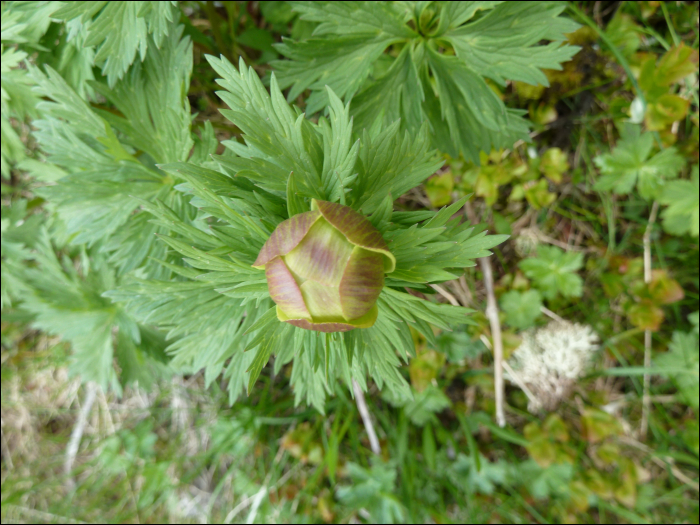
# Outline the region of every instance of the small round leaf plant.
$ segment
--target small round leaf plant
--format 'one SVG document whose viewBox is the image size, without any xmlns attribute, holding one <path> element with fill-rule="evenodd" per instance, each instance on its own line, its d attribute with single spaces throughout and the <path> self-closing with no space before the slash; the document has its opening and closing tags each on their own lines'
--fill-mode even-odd
<svg viewBox="0 0 700 525">
<path fill-rule="evenodd" d="M 290 379 L 297 404 L 304 400 L 323 412 L 326 395 L 333 392 L 338 379 L 349 385 L 354 378 L 365 390 L 368 376 L 381 388 L 388 388 L 396 399 L 409 399 L 412 393 L 398 366 L 416 353 L 409 326 L 414 328 L 436 347 L 434 328 L 447 331 L 468 321 L 469 309 L 438 302 L 432 285 L 455 279 L 507 237 L 487 234 L 482 226 L 465 223 L 460 212 L 466 197 L 440 210 L 395 211 L 394 199 L 422 183 L 443 164 L 431 147 L 426 123 L 416 135 L 400 130 L 399 121 L 387 126 L 379 116 L 370 128 L 354 129 L 349 108 L 329 89 L 329 107 L 316 123 L 286 102 L 272 74 L 269 94 L 253 69 L 241 62 L 238 70 L 224 58 L 207 58 L 220 77 L 218 95 L 229 108 L 221 111 L 241 132 L 240 140 L 225 141 L 226 153 L 215 156 L 216 141 L 189 161 L 159 166 L 179 181 L 176 188 L 191 196 L 190 203 L 200 211 L 193 222 L 160 202 L 141 205 L 172 233 L 160 237 L 173 251 L 163 264 L 177 276 L 164 282 L 140 281 L 109 292 L 109 296 L 168 330 L 175 362 L 194 370 L 205 368 L 205 377 L 212 382 L 221 372 L 228 381 L 231 403 L 246 389 L 250 392 L 267 362 L 274 356 L 274 374 L 293 361 Z"/>
</svg>

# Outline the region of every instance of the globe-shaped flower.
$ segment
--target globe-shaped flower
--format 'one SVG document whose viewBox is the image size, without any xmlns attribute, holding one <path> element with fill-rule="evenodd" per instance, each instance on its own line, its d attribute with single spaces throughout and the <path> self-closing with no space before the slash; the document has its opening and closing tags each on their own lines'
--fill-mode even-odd
<svg viewBox="0 0 700 525">
<path fill-rule="evenodd" d="M 277 319 L 301 328 L 323 332 L 339 332 L 359 328 L 367 328 L 373 325 L 377 317 L 376 301 L 384 285 L 384 274 L 394 271 L 395 261 L 379 231 L 361 214 L 346 206 L 313 199 L 311 211 L 298 214 L 280 223 L 262 248 L 253 266 L 265 270 L 270 294 L 276 305 Z"/>
</svg>

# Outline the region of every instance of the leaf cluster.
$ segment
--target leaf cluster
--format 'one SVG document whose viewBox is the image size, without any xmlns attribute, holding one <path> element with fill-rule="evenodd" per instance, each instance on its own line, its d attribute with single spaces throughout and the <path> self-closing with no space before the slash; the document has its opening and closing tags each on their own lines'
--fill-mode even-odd
<svg viewBox="0 0 700 525">
<path fill-rule="evenodd" d="M 511 147 L 516 140 L 528 140 L 528 128 L 521 111 L 507 108 L 488 82 L 504 87 L 508 79 L 533 84 L 549 85 L 542 68 L 560 69 L 560 63 L 570 59 L 578 50 L 576 46 L 561 45 L 565 35 L 579 27 L 571 21 L 558 16 L 566 6 L 558 3 L 507 3 L 487 1 L 466 3 L 444 2 L 292 2 L 294 10 L 300 13 L 302 19 L 316 24 L 312 36 L 303 40 L 286 39 L 275 47 L 287 60 L 273 62 L 282 89 L 289 87 L 288 100 L 293 101 L 307 89 L 311 90 L 305 110 L 311 115 L 330 103 L 326 85 L 346 101 L 352 100 L 351 111 L 358 129 L 370 129 L 380 107 L 385 126 L 401 119 L 401 128 L 416 134 L 424 122 L 429 122 L 431 142 L 455 157 L 460 153 L 478 163 L 479 152 Z"/>
<path fill-rule="evenodd" d="M 225 141 L 226 153 L 214 156 L 219 171 L 184 162 L 159 165 L 181 183 L 176 187 L 188 196 L 201 215 L 190 225 L 161 200 L 141 205 L 156 217 L 154 224 L 169 227 L 173 235 L 161 237 L 171 250 L 182 255 L 185 267 L 164 263 L 185 281 L 139 281 L 107 295 L 126 304 L 129 312 L 169 329 L 169 338 L 178 340 L 169 348 L 177 365 L 205 368 L 208 382 L 222 371 L 229 380 L 232 401 L 245 385 L 249 392 L 271 355 L 275 355 L 275 370 L 294 359 L 303 363 L 294 366 L 290 379 L 298 396 L 320 409 L 336 377 L 349 384 L 353 378 L 364 385 L 367 372 L 379 383 L 410 397 L 407 385 L 395 367 L 415 351 L 407 322 L 434 343 L 433 326 L 447 330 L 466 321 L 467 309 L 440 304 L 405 293 L 404 286 L 431 293 L 428 283 L 455 279 L 460 268 L 474 265 L 473 259 L 490 254 L 487 249 L 503 241 L 503 236 L 487 236 L 452 216 L 464 205 L 466 198 L 437 212 L 394 212 L 392 195 L 400 195 L 429 176 L 438 167 L 424 131 L 414 139 L 396 124 L 383 128 L 380 120 L 360 135 L 354 133 L 348 109 L 329 88 L 329 118 L 321 117 L 316 125 L 285 102 L 273 76 L 269 95 L 254 71 L 242 62 L 237 70 L 226 59 L 208 58 L 222 78 L 220 95 L 230 108 L 221 112 L 243 132 L 242 141 Z M 281 221 L 296 213 L 309 210 L 311 198 L 342 202 L 365 214 L 383 234 L 398 263 L 378 301 L 379 317 L 374 327 L 335 335 L 310 332 L 277 321 L 263 274 L 251 266 L 263 244 Z"/>
</svg>

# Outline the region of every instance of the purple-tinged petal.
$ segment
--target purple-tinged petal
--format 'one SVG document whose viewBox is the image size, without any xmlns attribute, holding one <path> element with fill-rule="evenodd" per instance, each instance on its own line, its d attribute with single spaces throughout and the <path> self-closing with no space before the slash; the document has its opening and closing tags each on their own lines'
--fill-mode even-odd
<svg viewBox="0 0 700 525">
<path fill-rule="evenodd" d="M 292 318 L 300 318 L 311 319 L 310 314 L 304 302 L 302 293 L 297 283 L 281 257 L 276 257 L 266 264 L 265 269 L 269 292 L 271 297 L 278 307 L 278 311 L 281 310 L 287 315 Z"/>
<path fill-rule="evenodd" d="M 346 322 L 310 322 L 305 319 L 292 319 L 287 316 L 277 307 L 277 315 L 279 320 L 293 325 L 300 328 L 320 332 L 343 332 L 351 330 L 355 328 L 368 328 L 374 325 L 376 321 L 378 313 L 376 305 L 362 318 Z"/>
<path fill-rule="evenodd" d="M 267 263 L 278 256 L 285 255 L 295 248 L 304 238 L 314 224 L 321 215 L 319 211 L 311 211 L 298 214 L 280 223 L 266 242 L 253 265 L 256 268 L 264 268 Z"/>
<path fill-rule="evenodd" d="M 378 253 L 366 250 L 360 247 L 355 247 L 346 267 L 339 287 L 341 303 L 344 317 L 349 320 L 359 318 L 366 314 L 376 303 L 384 284 L 383 256 Z"/>
<path fill-rule="evenodd" d="M 291 271 L 305 281 L 310 280 L 327 286 L 338 287 L 348 260 L 353 249 L 353 245 L 336 229 L 324 219 L 320 217 L 310 229 L 302 241 L 284 257 L 286 264 Z"/>
<path fill-rule="evenodd" d="M 327 221 L 344 234 L 350 242 L 365 249 L 382 254 L 384 258 L 384 272 L 389 273 L 394 271 L 396 264 L 395 258 L 388 248 L 381 234 L 368 219 L 350 207 L 325 201 L 320 201 L 312 199 L 312 209 L 317 209 Z"/>
<path fill-rule="evenodd" d="M 328 323 L 313 323 L 303 319 L 291 319 L 286 322 L 300 328 L 314 331 L 330 333 L 335 332 L 344 332 L 356 328 L 355 326 L 345 323 L 330 322 Z"/>
</svg>

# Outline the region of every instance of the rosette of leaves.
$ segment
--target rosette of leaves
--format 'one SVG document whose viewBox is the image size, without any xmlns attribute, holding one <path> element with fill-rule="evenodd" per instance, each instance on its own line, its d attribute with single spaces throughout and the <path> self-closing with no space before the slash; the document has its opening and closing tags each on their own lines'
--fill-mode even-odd
<svg viewBox="0 0 700 525">
<path fill-rule="evenodd" d="M 348 108 L 329 88 L 329 118 L 320 117 L 317 125 L 287 104 L 273 75 L 269 95 L 254 71 L 241 62 L 238 70 L 224 59 L 207 57 L 221 78 L 219 96 L 230 107 L 221 113 L 242 131 L 242 140 L 225 141 L 226 153 L 215 157 L 216 169 L 182 162 L 159 166 L 181 182 L 177 188 L 191 196 L 191 204 L 200 209 L 200 220 L 189 224 L 159 199 L 141 205 L 156 217 L 155 224 L 168 225 L 172 234 L 161 239 L 183 258 L 183 265 L 164 263 L 181 277 L 174 280 L 141 280 L 108 293 L 112 299 L 123 302 L 131 314 L 168 329 L 174 363 L 196 370 L 204 368 L 206 380 L 213 381 L 223 370 L 233 402 L 246 384 L 249 392 L 272 354 L 276 373 L 294 359 L 291 377 L 298 403 L 304 398 L 322 412 L 326 393 L 332 391 L 337 378 L 348 384 L 355 378 L 364 389 L 367 375 L 402 397 L 410 397 L 410 389 L 396 367 L 415 352 L 409 325 L 435 345 L 434 327 L 447 330 L 468 321 L 469 309 L 439 303 L 427 297 L 434 292 L 428 285 L 454 279 L 477 258 L 489 255 L 488 249 L 502 242 L 505 236 L 486 236 L 486 232 L 452 217 L 466 203 L 466 197 L 439 211 L 394 211 L 393 199 L 421 183 L 441 166 L 429 143 L 427 125 L 414 137 L 400 130 L 399 121 L 384 127 L 382 117 L 360 133 L 354 131 Z M 266 277 L 254 266 L 263 247 L 283 222 L 310 212 L 313 200 L 350 208 L 367 219 L 381 236 L 395 261 L 395 270 L 387 275 L 376 300 L 377 318 L 370 327 L 327 333 L 300 328 L 279 320 Z"/>
<path fill-rule="evenodd" d="M 305 109 L 309 115 L 323 109 L 329 101 L 326 85 L 346 101 L 352 100 L 351 109 L 357 129 L 368 128 L 381 110 L 385 126 L 401 118 L 401 127 L 416 134 L 424 121 L 428 121 L 432 143 L 454 157 L 460 152 L 468 159 L 478 163 L 479 152 L 511 147 L 516 140 L 528 140 L 528 124 L 522 117 L 523 111 L 507 108 L 486 80 L 505 87 L 507 79 L 534 85 L 549 85 L 542 68 L 557 69 L 577 52 L 578 47 L 563 45 L 564 35 L 577 29 L 578 24 L 559 16 L 566 4 L 557 2 L 290 2 L 303 20 L 318 24 L 310 38 L 299 41 L 286 39 L 275 47 L 287 60 L 273 62 L 282 89 L 290 87 L 287 99 L 292 102 L 307 89 L 312 90 Z"/>
</svg>

